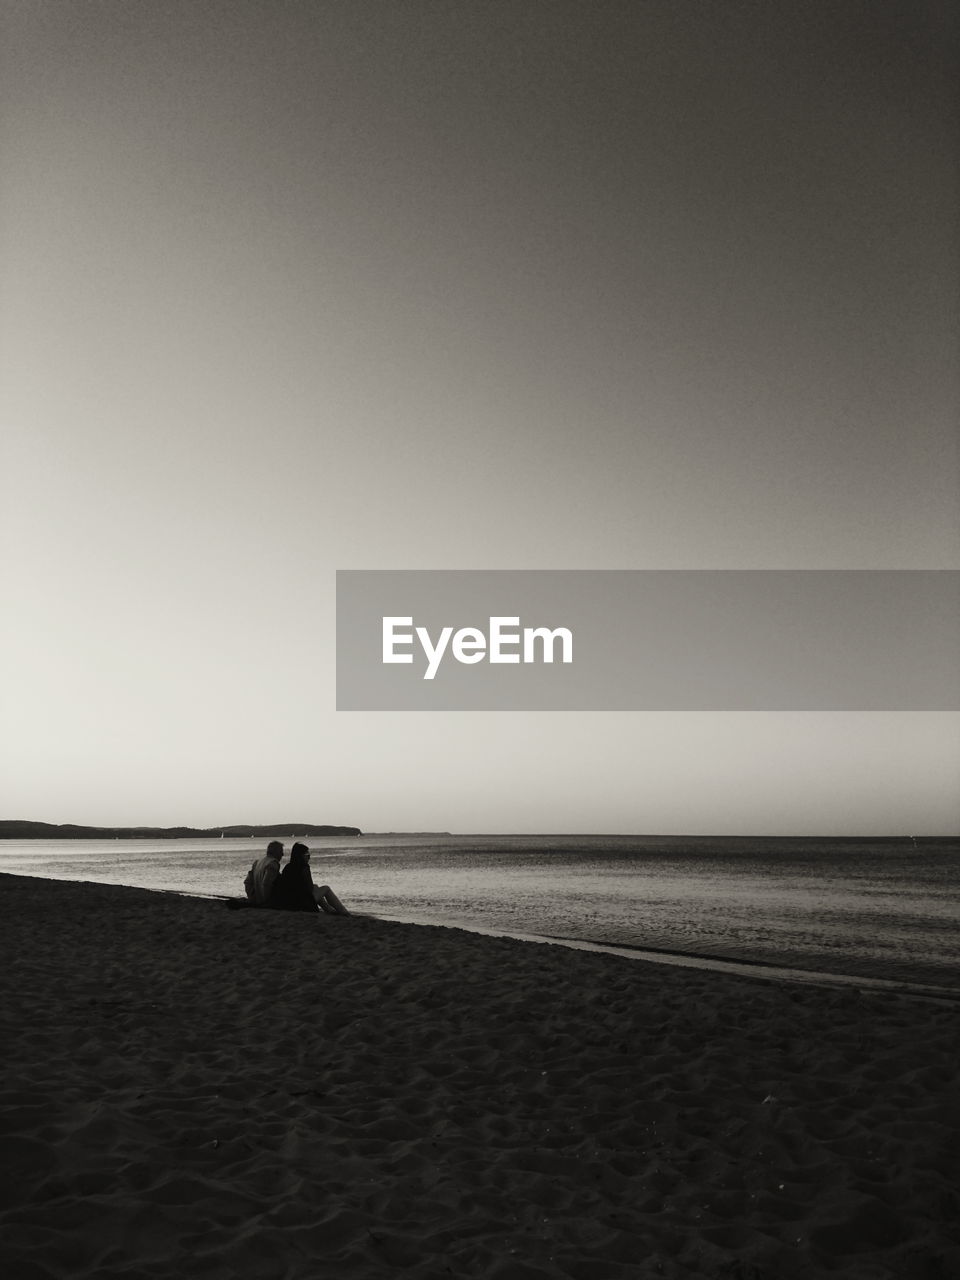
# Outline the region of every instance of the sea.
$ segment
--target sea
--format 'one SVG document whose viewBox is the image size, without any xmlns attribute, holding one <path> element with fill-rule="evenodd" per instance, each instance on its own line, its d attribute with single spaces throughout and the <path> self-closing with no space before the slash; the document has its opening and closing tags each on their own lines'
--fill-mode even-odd
<svg viewBox="0 0 960 1280">
<path fill-rule="evenodd" d="M 314 881 L 331 885 L 350 910 L 405 922 L 461 928 L 584 949 L 610 951 L 628 958 L 733 971 L 753 976 L 885 989 L 960 1000 L 960 839 L 897 838 L 865 839 L 571 835 L 438 835 L 303 837 L 311 849 Z M 214 898 L 241 896 L 244 875 L 267 841 L 227 836 L 217 839 L 0 840 L 0 871 L 58 879 L 136 886 Z"/>
</svg>

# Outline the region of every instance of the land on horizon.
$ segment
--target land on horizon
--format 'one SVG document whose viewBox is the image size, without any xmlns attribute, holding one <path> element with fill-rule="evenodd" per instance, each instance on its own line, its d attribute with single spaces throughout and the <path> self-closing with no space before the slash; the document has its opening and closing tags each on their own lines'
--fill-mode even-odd
<svg viewBox="0 0 960 1280">
<path fill-rule="evenodd" d="M 953 844 L 960 839 L 960 834 L 913 835 L 904 833 L 841 835 L 819 833 L 639 832 L 568 832 L 547 831 L 533 832 L 499 831 L 399 830 L 365 831 L 358 827 L 346 825 L 295 823 L 217 825 L 213 827 L 136 825 L 107 826 L 69 823 L 58 824 L 23 820 L 0 820 L 0 839 L 127 839 L 248 837 L 361 836 L 386 838 L 397 837 L 455 837 L 479 839 L 532 838 L 594 839 L 601 837 L 642 841 L 692 842 L 724 841 L 794 843 L 822 840 L 852 844 L 867 842 L 886 845 Z"/>
<path fill-rule="evenodd" d="M 296 823 L 287 822 L 259 825 L 231 825 L 202 828 L 187 826 L 164 827 L 156 826 L 92 826 L 76 824 L 54 824 L 32 821 L 0 820 L 0 838 L 25 839 L 41 838 L 52 839 L 115 838 L 135 839 L 140 838 L 215 838 L 221 836 L 358 836 L 362 834 L 359 827 L 322 824 Z"/>
</svg>

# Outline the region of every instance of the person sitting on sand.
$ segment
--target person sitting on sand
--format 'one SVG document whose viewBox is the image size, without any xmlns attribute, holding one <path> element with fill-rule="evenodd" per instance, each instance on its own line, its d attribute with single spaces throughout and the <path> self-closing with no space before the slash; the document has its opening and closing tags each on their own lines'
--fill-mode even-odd
<svg viewBox="0 0 960 1280">
<path fill-rule="evenodd" d="M 329 886 L 315 886 L 310 869 L 310 851 L 306 845 L 297 842 L 292 848 L 289 862 L 282 873 L 270 905 L 293 911 L 318 911 L 345 916 L 350 914 L 334 892 Z"/>
<path fill-rule="evenodd" d="M 258 907 L 270 907 L 275 905 L 274 899 L 280 874 L 280 864 L 283 854 L 283 844 L 278 841 L 273 841 L 268 844 L 266 852 L 260 859 L 254 862 L 244 882 L 245 892 L 252 905 Z"/>
</svg>

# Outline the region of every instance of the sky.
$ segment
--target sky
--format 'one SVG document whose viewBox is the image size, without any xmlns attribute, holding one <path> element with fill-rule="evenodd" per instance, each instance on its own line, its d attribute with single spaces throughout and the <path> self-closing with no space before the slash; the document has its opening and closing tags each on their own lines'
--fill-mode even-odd
<svg viewBox="0 0 960 1280">
<path fill-rule="evenodd" d="M 252 0 L 7 0 L 0 10 L 0 424 L 2 428 L 0 817 L 93 823 L 335 822 L 376 830 L 809 834 L 955 834 L 960 828 L 960 716 L 944 713 L 351 713 L 335 711 L 334 591 L 336 569 L 960 568 L 960 393 L 956 10 L 946 3 L 653 0 L 649 3 Z"/>
</svg>

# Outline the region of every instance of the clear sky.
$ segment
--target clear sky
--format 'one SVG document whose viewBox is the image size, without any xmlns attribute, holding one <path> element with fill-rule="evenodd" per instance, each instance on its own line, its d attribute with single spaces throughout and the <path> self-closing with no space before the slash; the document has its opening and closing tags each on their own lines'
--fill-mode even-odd
<svg viewBox="0 0 960 1280">
<path fill-rule="evenodd" d="M 337 568 L 960 568 L 960 539 L 956 7 L 931 0 L 789 3 L 367 0 L 34 0 L 3 4 L 0 81 L 0 373 L 3 449 L 0 817 L 102 823 L 344 822 L 367 828 L 512 831 L 954 833 L 960 826 L 960 718 L 942 714 L 335 713 L 334 575 Z"/>
</svg>

